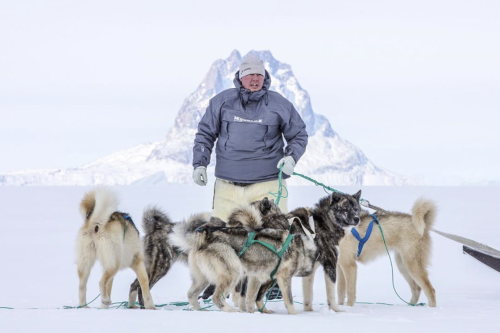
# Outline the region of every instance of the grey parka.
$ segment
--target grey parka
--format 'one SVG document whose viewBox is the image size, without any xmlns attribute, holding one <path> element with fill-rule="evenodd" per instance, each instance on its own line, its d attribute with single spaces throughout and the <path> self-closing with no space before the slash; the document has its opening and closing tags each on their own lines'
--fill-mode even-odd
<svg viewBox="0 0 500 333">
<path fill-rule="evenodd" d="M 254 183 L 277 179 L 278 175 L 277 163 L 283 156 L 292 156 L 297 163 L 305 151 L 308 140 L 305 124 L 292 104 L 277 92 L 268 90 L 271 84 L 271 79 L 267 70 L 262 90 L 255 92 L 243 88 L 239 79 L 239 71 L 235 75 L 234 83 L 236 88 L 228 89 L 215 96 L 211 99 L 204 115 L 199 123 L 193 150 L 193 167 L 208 166 L 214 144 L 217 139 L 215 177 L 230 181 L 245 183 Z M 286 148 L 283 138 L 287 141 Z M 289 177 L 283 173 L 283 178 Z"/>
</svg>

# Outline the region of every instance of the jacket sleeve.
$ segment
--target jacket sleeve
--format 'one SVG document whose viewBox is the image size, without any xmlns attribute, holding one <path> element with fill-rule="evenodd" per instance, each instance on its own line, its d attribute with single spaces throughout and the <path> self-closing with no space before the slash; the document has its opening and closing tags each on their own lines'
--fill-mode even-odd
<svg viewBox="0 0 500 333">
<path fill-rule="evenodd" d="M 306 131 L 306 126 L 304 122 L 301 117 L 295 109 L 293 105 L 290 102 L 290 116 L 286 122 L 282 126 L 282 132 L 287 143 L 285 150 L 285 156 L 292 156 L 297 163 L 302 156 L 305 152 L 308 141 L 308 135 Z"/>
<path fill-rule="evenodd" d="M 216 107 L 211 99 L 211 101 L 198 125 L 198 130 L 195 137 L 193 151 L 193 167 L 196 168 L 200 166 L 207 167 L 210 162 L 211 155 L 214 144 L 219 135 L 220 127 L 220 106 Z"/>
</svg>

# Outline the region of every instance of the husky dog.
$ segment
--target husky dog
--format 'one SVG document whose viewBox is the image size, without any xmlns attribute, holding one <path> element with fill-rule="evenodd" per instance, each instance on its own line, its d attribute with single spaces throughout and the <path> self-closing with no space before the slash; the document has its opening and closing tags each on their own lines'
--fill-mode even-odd
<svg viewBox="0 0 500 333">
<path fill-rule="evenodd" d="M 290 226 L 288 221 L 274 201 L 265 197 L 261 200 L 255 201 L 247 205 L 243 205 L 232 210 L 225 225 L 226 227 L 239 227 L 244 228 L 249 232 L 262 230 L 268 228 L 272 229 L 289 230 Z M 237 284 L 232 292 L 232 299 L 234 304 L 237 304 L 242 311 L 246 311 L 246 293 L 248 280 L 247 276 L 243 276 Z M 206 299 L 212 296 L 215 290 L 215 285 L 210 285 L 199 298 Z M 273 313 L 264 308 L 262 312 Z"/>
<path fill-rule="evenodd" d="M 216 285 L 212 300 L 222 311 L 231 312 L 238 311 L 226 303 L 225 297 L 235 286 L 243 275 L 251 277 L 247 293 L 247 306 L 249 312 L 253 312 L 255 301 L 260 285 L 268 280 L 273 270 L 277 267 L 279 260 L 278 256 L 260 244 L 250 246 L 239 257 L 238 253 L 245 247 L 250 232 L 242 226 L 230 227 L 218 219 L 219 224 L 213 219 L 207 224 L 192 231 L 191 221 L 176 226 L 170 238 L 171 243 L 189 253 L 188 261 L 193 281 L 192 285 L 188 292 L 189 301 L 194 309 L 200 309 L 197 296 L 210 284 Z M 250 205 L 248 213 L 239 212 L 240 220 L 244 226 L 250 225 L 256 230 L 255 239 L 270 244 L 277 250 L 281 249 L 290 233 L 295 234 L 289 246 L 285 252 L 275 275 L 279 285 L 283 291 L 285 305 L 290 315 L 295 313 L 291 291 L 291 282 L 292 276 L 305 276 L 311 273 L 316 253 L 314 242 L 310 240 L 292 225 L 292 231 L 269 228 L 261 228 L 262 222 L 259 218 L 259 211 Z M 246 218 L 252 220 L 247 223 Z"/>
<path fill-rule="evenodd" d="M 79 229 L 76 245 L 76 258 L 79 280 L 79 306 L 86 306 L 86 286 L 91 269 L 97 258 L 103 267 L 104 274 L 99 282 L 102 308 L 108 308 L 111 303 L 110 295 L 114 276 L 121 269 L 128 267 L 133 269 L 142 288 L 147 309 L 156 309 L 150 294 L 148 279 L 143 259 L 142 247 L 138 231 L 128 214 L 117 211 L 118 203 L 117 195 L 107 188 L 97 188 L 85 194 L 80 204 L 80 212 L 84 220 L 84 225 Z"/>
<path fill-rule="evenodd" d="M 418 301 L 422 288 L 426 296 L 430 307 L 436 307 L 435 291 L 429 280 L 427 269 L 431 252 L 431 240 L 429 231 L 434 223 L 436 214 L 436 205 L 431 201 L 420 199 L 413 204 L 412 215 L 396 212 L 375 212 L 376 216 L 381 225 L 388 248 L 394 251 L 397 265 L 399 270 L 410 286 L 412 296 L 410 303 L 414 304 Z M 359 257 L 357 257 L 358 247 L 358 242 L 353 235 L 346 236 L 340 245 L 338 296 L 340 304 L 344 304 L 344 300 L 347 292 L 347 306 L 355 306 L 356 296 L 357 262 L 367 263 L 386 253 L 382 236 L 377 227 L 373 225 L 373 231 L 370 238 L 365 244 Z M 364 211 L 361 215 L 361 222 L 357 229 L 360 235 L 365 235 L 368 226 L 374 218 Z"/>
<path fill-rule="evenodd" d="M 173 264 L 178 261 L 187 263 L 187 254 L 171 244 L 168 240 L 168 235 L 171 234 L 176 223 L 171 222 L 170 218 L 158 207 L 152 206 L 145 209 L 143 215 L 143 228 L 145 235 L 143 239 L 146 270 L 149 278 L 149 284 L 150 290 L 162 278 L 167 274 Z M 129 303 L 133 304 L 138 296 L 140 305 L 144 304 L 141 287 L 138 278 L 131 284 L 129 296 Z M 208 213 L 191 216 L 193 230 L 209 222 L 210 214 Z"/>
<path fill-rule="evenodd" d="M 318 252 L 312 272 L 309 276 L 303 278 L 304 311 L 312 311 L 313 294 L 312 290 L 315 272 L 319 265 L 322 265 L 324 271 L 328 304 L 330 309 L 339 312 L 340 310 L 336 301 L 335 292 L 335 286 L 337 279 L 337 263 L 339 259 L 339 244 L 345 235 L 346 229 L 348 230 L 360 222 L 360 215 L 361 209 L 359 204 L 359 200 L 361 196 L 361 190 L 352 196 L 335 192 L 319 201 L 314 208 L 310 209 L 300 208 L 289 213 L 290 216 L 295 216 L 302 220 L 304 226 L 308 224 L 308 220 L 312 219 L 311 223 L 314 227 L 315 236 L 314 241 L 317 248 Z"/>
<path fill-rule="evenodd" d="M 265 197 L 264 199 L 250 203 L 250 207 L 243 207 L 233 210 L 228 219 L 227 225 L 231 227 L 239 226 L 244 228 L 249 231 L 259 231 L 263 229 L 276 229 L 285 231 L 289 230 L 294 234 L 296 228 L 292 228 L 288 219 L 281 211 L 274 201 Z M 262 299 L 264 294 L 273 284 L 273 280 L 271 278 L 268 283 L 264 283 L 258 291 L 258 296 L 256 301 L 254 298 L 255 290 L 250 290 L 250 296 L 246 298 L 248 283 L 248 276 L 243 276 L 236 286 L 232 294 L 233 303 L 238 305 L 241 311 L 246 311 L 253 312 L 255 300 L 258 309 L 265 313 L 273 313 L 273 311 L 266 309 L 263 305 Z M 213 285 L 206 289 L 202 297 L 205 299 L 213 294 L 215 287 Z M 249 284 L 255 289 L 258 283 L 253 276 Z M 250 216 L 248 212 L 256 209 L 257 213 Z"/>
</svg>

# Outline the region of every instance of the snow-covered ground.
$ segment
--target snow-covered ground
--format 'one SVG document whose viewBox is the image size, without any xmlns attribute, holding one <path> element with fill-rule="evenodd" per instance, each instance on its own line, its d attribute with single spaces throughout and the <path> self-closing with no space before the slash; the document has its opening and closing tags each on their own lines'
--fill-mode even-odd
<svg viewBox="0 0 500 333">
<path fill-rule="evenodd" d="M 399 332 L 498 332 L 500 328 L 500 274 L 486 266 L 463 254 L 461 246 L 436 234 L 432 234 L 434 245 L 430 278 L 436 290 L 438 308 L 407 306 L 399 300 L 392 289 L 390 265 L 387 256 L 380 257 L 375 263 L 360 267 L 358 282 L 358 301 L 388 303 L 395 305 L 369 304 L 358 304 L 354 307 L 341 307 L 345 312 L 337 313 L 327 310 L 323 275 L 318 271 L 314 287 L 314 312 L 303 313 L 301 304 L 296 304 L 298 315 L 288 316 L 282 302 L 268 303 L 268 308 L 276 310 L 276 314 L 270 315 L 241 313 L 229 314 L 216 311 L 184 311 L 187 307 L 168 306 L 155 311 L 120 309 L 98 310 L 99 298 L 91 305 L 92 309 L 62 309 L 65 305 L 76 306 L 78 301 L 78 281 L 74 259 L 74 242 L 76 233 L 82 222 L 78 212 L 78 204 L 87 187 L 0 187 L 0 251 L 2 260 L 0 306 L 14 309 L 0 309 L 0 326 L 3 332 L 88 332 L 95 331 L 202 332 L 234 331 L 238 332 L 275 331 L 286 332 L 306 331 Z M 470 238 L 499 249 L 500 215 L 497 211 L 500 187 L 364 187 L 362 197 L 385 209 L 409 212 L 414 201 L 421 196 L 435 200 L 439 207 L 436 229 Z M 140 229 L 142 209 L 149 204 L 157 204 L 168 212 L 173 219 L 178 221 L 192 213 L 208 210 L 211 204 L 212 188 L 182 185 L 165 186 L 137 186 L 115 187 L 122 199 L 121 209 L 131 214 Z M 151 290 L 156 304 L 185 301 L 190 280 L 187 268 L 179 264 Z M 290 208 L 312 204 L 325 194 L 319 187 L 290 187 Z M 125 270 L 116 275 L 112 295 L 113 302 L 126 301 L 130 284 L 134 278 L 132 270 Z M 87 297 L 89 301 L 99 294 L 100 267 L 96 264 L 89 280 Z M 399 294 L 407 301 L 410 297 L 410 291 L 400 274 L 395 271 L 395 283 Z M 293 287 L 294 301 L 302 301 L 301 280 L 295 278 Z M 342 191 L 353 193 L 359 188 L 349 187 L 338 187 Z M 423 294 L 420 302 L 428 302 Z"/>
</svg>

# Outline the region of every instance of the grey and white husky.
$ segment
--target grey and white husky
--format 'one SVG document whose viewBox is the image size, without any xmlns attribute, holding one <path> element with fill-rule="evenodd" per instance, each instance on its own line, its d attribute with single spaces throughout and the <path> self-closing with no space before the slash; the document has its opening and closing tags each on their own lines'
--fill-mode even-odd
<svg viewBox="0 0 500 333">
<path fill-rule="evenodd" d="M 376 212 L 375 214 L 383 230 L 385 240 L 389 249 L 394 251 L 396 262 L 399 270 L 409 285 L 412 293 L 410 303 L 417 303 L 423 288 L 430 307 L 436 307 L 436 300 L 435 291 L 429 279 L 427 268 L 429 264 L 431 252 L 431 240 L 429 232 L 434 223 L 436 214 L 436 206 L 432 201 L 420 199 L 413 204 L 412 215 L 398 212 Z M 359 257 L 357 257 L 358 247 L 358 240 L 352 235 L 347 235 L 340 244 L 339 277 L 338 289 L 339 303 L 343 305 L 347 292 L 347 305 L 354 306 L 356 298 L 357 262 L 367 263 L 386 253 L 381 233 L 377 227 L 373 225 L 373 231 L 370 238 L 365 244 Z M 362 212 L 360 225 L 356 228 L 360 235 L 365 235 L 368 227 L 373 218 L 368 212 Z"/>
</svg>

